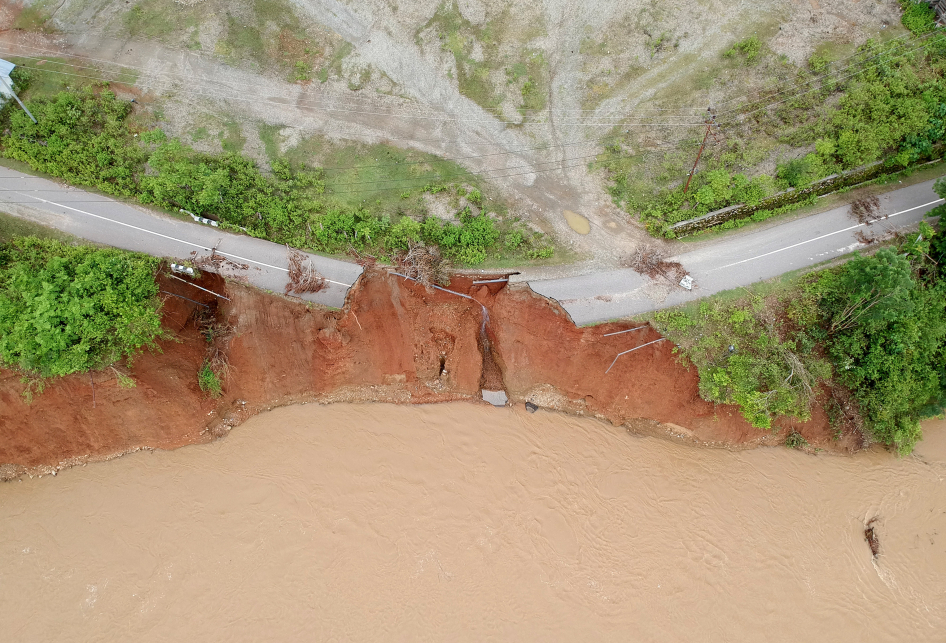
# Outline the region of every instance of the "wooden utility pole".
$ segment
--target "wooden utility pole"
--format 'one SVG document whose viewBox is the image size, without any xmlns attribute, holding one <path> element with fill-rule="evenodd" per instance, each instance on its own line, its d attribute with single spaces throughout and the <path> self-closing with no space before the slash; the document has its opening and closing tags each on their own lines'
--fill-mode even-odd
<svg viewBox="0 0 946 643">
<path fill-rule="evenodd" d="M 697 166 L 705 147 L 707 141 L 712 129 L 716 124 L 715 120 L 716 116 L 715 112 L 712 108 L 708 108 L 707 127 L 706 132 L 698 153 L 696 160 L 692 169 L 688 176 L 684 191 L 684 196 L 687 193 L 689 185 L 696 170 Z"/>
</svg>

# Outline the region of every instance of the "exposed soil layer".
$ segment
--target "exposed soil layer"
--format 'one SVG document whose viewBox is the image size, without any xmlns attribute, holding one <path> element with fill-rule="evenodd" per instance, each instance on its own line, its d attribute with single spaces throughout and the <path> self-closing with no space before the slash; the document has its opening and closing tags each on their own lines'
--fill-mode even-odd
<svg viewBox="0 0 946 643">
<path fill-rule="evenodd" d="M 773 432 L 754 429 L 734 407 L 708 404 L 698 396 L 696 369 L 680 363 L 669 341 L 660 341 L 622 356 L 607 371 L 618 353 L 662 338 L 650 327 L 610 336 L 606 334 L 635 327 L 623 322 L 578 329 L 557 304 L 535 294 L 524 285 L 474 284 L 470 277 L 454 277 L 450 292 L 429 288 L 384 272 L 370 271 L 352 288 L 344 311 L 321 309 L 295 299 L 266 293 L 206 272 L 197 284 L 230 298 L 230 302 L 176 280 L 162 277 L 163 323 L 176 337 L 161 342 L 161 352 L 141 354 L 128 371 L 136 382 L 135 388 L 121 388 L 112 370 L 54 380 L 27 405 L 20 376 L 9 370 L 0 370 L 0 478 L 37 473 L 146 448 L 168 449 L 218 438 L 256 412 L 292 402 L 368 401 L 418 403 L 480 399 L 480 388 L 505 389 L 512 403 L 531 401 L 543 408 L 602 417 L 636 432 L 667 436 L 714 446 L 741 447 L 780 443 L 788 430 L 799 431 L 813 447 L 850 452 L 860 444 L 854 435 L 834 442 L 826 415 L 818 406 L 809 422 L 781 421 Z M 210 347 L 198 327 L 198 306 L 236 330 L 225 351 L 230 365 L 222 396 L 214 401 L 199 389 L 196 375 Z"/>
</svg>

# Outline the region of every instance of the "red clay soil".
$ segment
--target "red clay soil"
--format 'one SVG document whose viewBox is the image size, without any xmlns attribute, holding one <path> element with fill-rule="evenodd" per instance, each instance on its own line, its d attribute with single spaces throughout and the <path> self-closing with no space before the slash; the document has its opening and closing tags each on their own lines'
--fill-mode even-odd
<svg viewBox="0 0 946 643">
<path fill-rule="evenodd" d="M 479 399 L 481 388 L 505 390 L 513 403 L 531 401 L 544 408 L 600 417 L 641 432 L 717 446 L 743 447 L 782 442 L 788 429 L 798 430 L 812 445 L 846 452 L 858 446 L 855 438 L 834 442 L 824 411 L 816 407 L 811 422 L 782 422 L 774 432 L 751 428 L 734 407 L 715 405 L 699 399 L 697 371 L 682 364 L 665 340 L 620 357 L 610 372 L 606 372 L 617 353 L 661 338 L 651 327 L 604 338 L 604 334 L 635 327 L 623 322 L 578 329 L 558 305 L 533 293 L 526 285 L 493 284 L 474 286 L 470 278 L 456 277 L 449 288 L 467 297 L 423 286 L 383 272 L 370 271 L 352 288 L 345 311 L 327 310 L 295 299 L 268 294 L 206 272 L 198 284 L 230 298 L 228 302 L 173 279 L 161 278 L 164 325 L 175 337 L 161 342 L 161 352 L 140 354 L 130 368 L 118 368 L 134 377 L 135 388 L 121 388 L 113 370 L 55 379 L 28 405 L 22 396 L 24 386 L 18 373 L 0 369 L 0 478 L 45 472 L 91 460 L 104 459 L 142 448 L 167 449 L 215 439 L 257 412 L 291 402 L 374 401 L 418 403 Z M 214 401 L 199 389 L 196 377 L 210 346 L 196 325 L 198 308 L 235 328 L 235 335 L 223 348 L 230 364 L 223 395 Z M 489 313 L 484 333 L 484 307 Z"/>
</svg>

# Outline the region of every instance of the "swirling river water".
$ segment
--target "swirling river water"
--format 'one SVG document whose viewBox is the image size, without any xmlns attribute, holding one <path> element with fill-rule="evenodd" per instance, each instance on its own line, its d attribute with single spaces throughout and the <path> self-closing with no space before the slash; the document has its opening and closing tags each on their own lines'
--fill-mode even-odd
<svg viewBox="0 0 946 643">
<path fill-rule="evenodd" d="M 946 423 L 927 423 L 928 438 L 913 456 L 901 459 L 875 451 L 853 457 L 815 456 L 781 447 L 731 452 L 644 438 L 595 420 L 458 403 L 429 406 L 347 405 L 285 407 L 257 416 L 217 442 L 166 452 L 143 452 L 39 478 L 0 484 L 0 640 L 7 641 L 678 641 L 946 641 Z M 864 536 L 865 522 L 874 516 L 880 551 L 874 559 Z"/>
</svg>

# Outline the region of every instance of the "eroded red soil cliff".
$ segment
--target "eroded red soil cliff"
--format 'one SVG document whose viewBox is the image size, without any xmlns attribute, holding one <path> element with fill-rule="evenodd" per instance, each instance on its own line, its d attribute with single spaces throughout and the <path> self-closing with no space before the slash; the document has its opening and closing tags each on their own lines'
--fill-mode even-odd
<svg viewBox="0 0 946 643">
<path fill-rule="evenodd" d="M 620 357 L 608 371 L 617 353 L 661 339 L 651 327 L 609 336 L 634 324 L 616 323 L 577 329 L 558 305 L 532 293 L 526 285 L 474 284 L 470 278 L 456 277 L 449 288 L 460 295 L 426 287 L 381 271 L 366 273 L 351 291 L 346 310 L 327 310 L 205 274 L 199 285 L 229 297 L 229 302 L 175 280 L 162 279 L 164 325 L 175 337 L 161 342 L 161 352 L 140 355 L 130 368 L 118 368 L 134 377 L 135 388 L 122 388 L 113 369 L 54 380 L 27 405 L 19 374 L 0 369 L 0 475 L 10 477 L 26 470 L 38 472 L 142 448 L 169 448 L 214 439 L 259 411 L 290 402 L 373 401 L 420 403 L 479 398 L 481 388 L 505 388 L 512 402 L 531 401 L 545 408 L 602 417 L 638 432 L 666 435 L 712 445 L 737 447 L 781 442 L 788 427 L 797 430 L 816 446 L 851 449 L 854 441 L 833 442 L 824 412 L 817 407 L 811 422 L 783 422 L 775 432 L 752 428 L 733 407 L 714 405 L 699 399 L 697 372 L 679 362 L 669 341 L 659 341 Z M 210 346 L 198 327 L 209 319 L 233 328 L 232 338 L 221 346 L 230 363 L 222 397 L 213 401 L 197 387 L 197 374 Z"/>
</svg>

